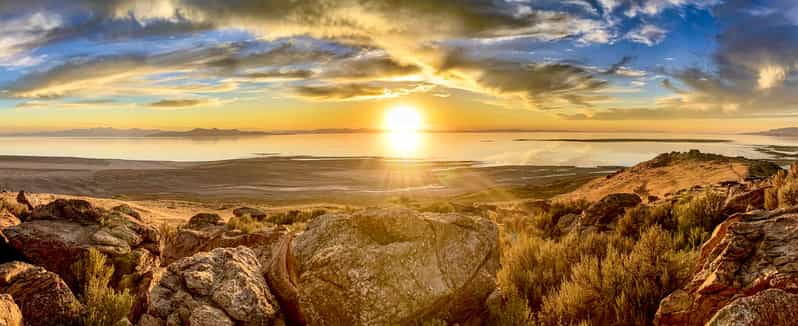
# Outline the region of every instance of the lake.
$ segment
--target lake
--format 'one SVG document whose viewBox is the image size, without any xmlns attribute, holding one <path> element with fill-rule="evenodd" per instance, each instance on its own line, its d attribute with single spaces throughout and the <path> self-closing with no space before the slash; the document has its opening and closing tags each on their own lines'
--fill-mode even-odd
<svg viewBox="0 0 798 326">
<path fill-rule="evenodd" d="M 732 156 L 743 156 L 751 158 L 771 158 L 771 156 L 756 149 L 767 145 L 798 146 L 798 139 L 728 134 L 613 133 L 553 132 L 505 132 L 501 133 L 378 133 L 308 134 L 223 138 L 49 138 L 39 137 L 0 137 L 0 155 L 57 156 L 138 160 L 183 161 L 206 161 L 254 157 L 264 155 L 334 157 L 347 156 L 374 156 L 410 159 L 453 161 L 458 160 L 477 161 L 487 165 L 561 165 L 587 167 L 610 165 L 630 166 L 665 152 L 698 149 L 702 151 Z"/>
</svg>

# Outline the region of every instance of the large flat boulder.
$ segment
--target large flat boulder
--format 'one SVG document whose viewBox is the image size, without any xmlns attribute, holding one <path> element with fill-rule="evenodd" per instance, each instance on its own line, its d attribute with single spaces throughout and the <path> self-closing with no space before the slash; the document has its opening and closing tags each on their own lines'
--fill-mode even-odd
<svg viewBox="0 0 798 326">
<path fill-rule="evenodd" d="M 314 219 L 303 233 L 297 236 L 293 244 L 293 253 L 298 264 L 298 299 L 301 310 L 309 325 L 414 325 L 422 321 L 438 319 L 452 323 L 461 323 L 483 313 L 484 301 L 496 287 L 496 273 L 499 267 L 498 227 L 489 220 L 455 213 L 447 214 L 420 213 L 405 209 L 373 209 L 349 215 L 337 214 L 327 215 Z"/>
<path fill-rule="evenodd" d="M 12 262 L 0 265 L 0 292 L 11 296 L 21 312 L 26 325 L 30 326 L 71 325 L 76 325 L 79 320 L 81 305 L 65 282 L 56 274 L 48 271 L 43 268 L 20 262 Z M 0 313 L 4 309 L 0 307 Z M 0 320 L 4 319 L 0 315 Z"/>
<path fill-rule="evenodd" d="M 58 199 L 46 205 L 37 207 L 23 223 L 2 230 L 10 246 L 23 256 L 24 260 L 45 268 L 57 274 L 77 293 L 80 287 L 71 266 L 93 248 L 105 254 L 114 265 L 115 271 L 110 285 L 117 290 L 128 289 L 137 298 L 129 318 L 135 322 L 147 305 L 149 290 L 160 265 L 161 240 L 159 232 L 154 228 L 129 215 L 94 207 L 90 202 L 82 200 L 70 200 Z"/>
<path fill-rule="evenodd" d="M 656 325 L 703 325 L 723 310 L 723 314 L 716 317 L 717 325 L 735 324 L 723 322 L 730 320 L 746 309 L 752 310 L 755 302 L 794 302 L 795 298 L 788 293 L 798 293 L 798 208 L 792 208 L 769 212 L 761 211 L 734 215 L 716 227 L 711 238 L 704 243 L 693 277 L 687 285 L 668 296 L 661 303 L 655 319 Z M 755 313 L 767 314 L 767 308 L 763 307 Z M 776 289 L 780 291 L 764 293 L 769 289 Z M 770 325 L 782 325 L 777 322 Z"/>
<path fill-rule="evenodd" d="M 241 246 L 237 248 L 218 248 L 208 252 L 202 252 L 179 260 L 169 265 L 157 285 L 151 291 L 152 302 L 142 320 L 141 325 L 271 325 L 280 314 L 279 304 L 271 293 L 263 275 L 263 267 L 254 252 L 249 248 Z"/>
</svg>

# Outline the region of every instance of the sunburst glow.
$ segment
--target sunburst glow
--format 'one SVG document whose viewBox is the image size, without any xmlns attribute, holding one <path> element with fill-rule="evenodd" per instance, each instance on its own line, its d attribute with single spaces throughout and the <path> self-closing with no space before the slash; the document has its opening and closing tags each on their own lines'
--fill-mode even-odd
<svg viewBox="0 0 798 326">
<path fill-rule="evenodd" d="M 384 127 L 389 131 L 394 132 L 415 132 L 421 130 L 423 127 L 423 119 L 421 114 L 417 108 L 410 106 L 397 106 L 387 111 L 385 115 Z"/>
</svg>

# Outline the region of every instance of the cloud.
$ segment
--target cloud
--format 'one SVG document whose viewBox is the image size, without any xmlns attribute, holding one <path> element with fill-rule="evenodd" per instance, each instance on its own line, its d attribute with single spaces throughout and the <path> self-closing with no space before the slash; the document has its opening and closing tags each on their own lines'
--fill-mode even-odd
<svg viewBox="0 0 798 326">
<path fill-rule="evenodd" d="M 248 41 L 220 42 L 212 38 L 186 50 L 169 52 L 135 49 L 97 57 L 71 57 L 30 70 L 5 86 L 5 97 L 39 99 L 72 96 L 157 96 L 161 98 L 191 98 L 217 92 L 252 91 L 267 84 L 309 100 L 355 100 L 394 97 L 421 91 L 426 87 L 463 90 L 505 98 L 519 98 L 541 109 L 590 107 L 607 100 L 608 78 L 613 80 L 645 77 L 647 72 L 629 67 L 628 62 L 614 65 L 605 73 L 584 64 L 535 59 L 518 55 L 489 57 L 467 47 L 452 49 L 447 41 L 466 40 L 486 46 L 511 42 L 539 44 L 569 42 L 576 48 L 594 44 L 609 44 L 624 39 L 652 46 L 662 42 L 668 31 L 647 23 L 629 32 L 621 16 L 647 16 L 633 21 L 655 21 L 653 16 L 670 9 L 705 8 L 715 1 L 665 0 L 620 0 L 545 2 L 507 0 L 483 1 L 461 0 L 410 0 L 406 1 L 318 0 L 293 1 L 261 0 L 216 1 L 212 0 L 76 0 L 67 2 L 52 0 L 31 0 L 23 2 L 0 2 L 0 17 L 44 15 L 28 25 L 40 27 L 20 30 L 14 45 L 14 62 L 36 65 L 35 49 L 71 40 L 90 40 L 111 46 L 118 41 L 168 36 L 178 37 L 201 31 L 246 32 Z M 763 80 L 775 89 L 789 79 L 770 74 Z"/>
<path fill-rule="evenodd" d="M 667 31 L 654 25 L 648 24 L 643 24 L 643 25 L 631 31 L 626 34 L 626 39 L 649 46 L 653 46 L 663 41 L 666 37 Z"/>
<path fill-rule="evenodd" d="M 205 99 L 166 99 L 147 104 L 148 106 L 158 108 L 176 108 L 191 107 L 200 105 L 210 103 L 210 101 Z"/>
<path fill-rule="evenodd" d="M 697 109 L 713 113 L 719 116 L 732 115 L 775 114 L 779 112 L 791 112 L 798 103 L 796 78 L 798 78 L 798 27 L 785 15 L 798 5 L 790 2 L 781 2 L 779 6 L 774 7 L 775 11 L 767 16 L 759 15 L 739 15 L 743 2 L 731 1 L 715 10 L 718 17 L 725 20 L 727 28 L 717 37 L 718 43 L 717 49 L 712 58 L 716 67 L 715 71 L 708 72 L 694 67 L 669 73 L 682 87 L 677 87 L 669 80 L 663 80 L 662 87 L 677 93 L 673 96 L 661 99 L 658 104 L 666 108 Z"/>
<path fill-rule="evenodd" d="M 589 107 L 590 102 L 606 98 L 594 93 L 608 85 L 606 81 L 595 78 L 588 69 L 571 64 L 559 63 L 534 64 L 511 61 L 506 61 L 493 58 L 476 58 L 470 57 L 458 51 L 452 51 L 439 68 L 444 73 L 451 74 L 450 78 L 459 78 L 466 79 L 477 87 L 485 89 L 497 94 L 521 96 L 528 101 L 536 103 L 548 102 L 546 106 L 551 107 L 566 103 Z"/>
<path fill-rule="evenodd" d="M 421 92 L 427 92 L 434 88 L 434 85 L 424 84 L 417 84 L 402 82 L 375 83 L 369 83 L 330 84 L 318 85 L 297 86 L 294 90 L 297 96 L 307 99 L 319 101 L 323 100 L 342 101 L 368 100 L 393 98 Z"/>
<path fill-rule="evenodd" d="M 17 81 L 5 91 L 14 97 L 23 98 L 55 98 L 96 88 L 100 88 L 114 82 L 141 74 L 145 71 L 152 72 L 152 68 L 147 66 L 147 58 L 138 56 L 122 56 L 118 57 L 110 57 L 84 62 L 79 61 L 67 63 L 44 72 L 30 74 Z"/>
<path fill-rule="evenodd" d="M 321 77 L 326 78 L 355 79 L 377 79 L 388 78 L 411 75 L 421 72 L 421 68 L 411 64 L 402 64 L 382 53 L 375 53 L 367 52 L 357 56 L 337 61 L 327 66 Z"/>
<path fill-rule="evenodd" d="M 0 20 L 0 28 L 3 32 L 0 36 L 0 67 L 18 67 L 31 66 L 40 63 L 42 59 L 24 53 L 31 47 L 44 41 L 50 32 L 62 26 L 62 22 L 60 16 L 37 12 L 24 15 L 20 17 L 8 20 Z"/>
<path fill-rule="evenodd" d="M 602 8 L 603 12 L 607 14 L 615 12 L 621 12 L 628 17 L 647 16 L 654 16 L 659 14 L 668 9 L 682 9 L 687 7 L 702 8 L 710 7 L 718 4 L 722 2 L 721 0 L 597 0 Z"/>
</svg>

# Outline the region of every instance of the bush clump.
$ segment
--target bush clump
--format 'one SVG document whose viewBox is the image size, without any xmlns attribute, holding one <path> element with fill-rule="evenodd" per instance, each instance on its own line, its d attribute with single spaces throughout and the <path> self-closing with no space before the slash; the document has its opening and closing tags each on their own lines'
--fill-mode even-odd
<svg viewBox="0 0 798 326">
<path fill-rule="evenodd" d="M 120 292 L 114 290 L 109 284 L 114 273 L 114 266 L 108 263 L 105 255 L 93 248 L 88 250 L 83 257 L 72 265 L 72 270 L 81 287 L 79 297 L 84 306 L 82 317 L 83 324 L 87 326 L 109 326 L 117 324 L 128 315 L 132 307 L 134 299 L 127 289 Z"/>
<path fill-rule="evenodd" d="M 253 218 L 248 214 L 246 214 L 239 217 L 232 217 L 227 223 L 227 227 L 234 230 L 239 230 L 245 233 L 254 233 L 269 227 L 269 224 L 264 222 L 259 221 Z"/>
<path fill-rule="evenodd" d="M 290 225 L 300 223 L 305 223 L 315 218 L 327 214 L 326 210 L 322 209 L 315 209 L 311 210 L 291 210 L 284 212 L 268 216 L 266 220 L 269 222 L 279 225 Z"/>
<path fill-rule="evenodd" d="M 651 323 L 662 298 L 683 284 L 688 276 L 689 267 L 695 258 L 693 253 L 676 251 L 675 243 L 668 232 L 657 226 L 653 226 L 643 233 L 631 252 L 626 254 L 610 246 L 605 257 L 586 256 L 573 267 L 571 277 L 559 287 L 558 291 L 546 297 L 538 317 L 540 323 L 549 325 L 562 324 L 623 325 L 647 325 Z"/>
</svg>

